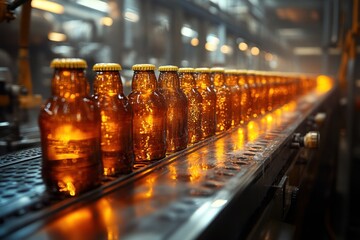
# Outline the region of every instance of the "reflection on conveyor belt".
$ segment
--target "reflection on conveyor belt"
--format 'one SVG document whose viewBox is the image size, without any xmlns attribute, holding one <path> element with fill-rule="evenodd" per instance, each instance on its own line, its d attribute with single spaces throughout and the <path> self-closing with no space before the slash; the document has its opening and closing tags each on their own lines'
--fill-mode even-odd
<svg viewBox="0 0 360 240">
<path fill-rule="evenodd" d="M 27 237 L 37 239 L 42 237 L 74 239 L 78 237 L 84 239 L 94 238 L 146 237 L 146 239 L 175 237 L 186 229 L 188 237 L 195 237 L 198 230 L 210 223 L 211 221 L 231 199 L 235 193 L 239 194 L 262 174 L 264 170 L 276 155 L 278 150 L 284 146 L 295 130 L 320 101 L 325 96 L 312 94 L 296 102 L 292 102 L 242 127 L 229 130 L 225 133 L 204 141 L 149 166 L 136 165 L 133 173 L 116 179 L 105 178 L 101 187 L 78 197 L 67 199 L 55 199 L 46 193 L 44 184 L 41 178 L 41 160 L 38 148 L 4 156 L 0 160 L 0 188 L 4 190 L 0 194 L 0 237 L 9 236 L 16 238 Z M 199 222 L 197 228 L 190 231 L 187 226 L 195 221 Z"/>
</svg>

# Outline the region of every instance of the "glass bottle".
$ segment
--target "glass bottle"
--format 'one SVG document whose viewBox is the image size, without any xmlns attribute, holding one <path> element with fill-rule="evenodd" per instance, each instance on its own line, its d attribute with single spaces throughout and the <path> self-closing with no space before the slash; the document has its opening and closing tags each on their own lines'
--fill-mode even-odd
<svg viewBox="0 0 360 240">
<path fill-rule="evenodd" d="M 160 93 L 164 96 L 167 108 L 166 129 L 166 141 L 167 145 L 166 150 L 167 153 L 173 153 L 186 148 L 188 141 L 188 103 L 185 95 L 180 88 L 180 84 L 177 72 L 179 68 L 176 66 L 167 65 L 165 66 L 160 66 L 159 69 L 160 72 L 158 80 L 158 88 Z"/>
<path fill-rule="evenodd" d="M 225 70 L 225 74 L 226 84 L 230 89 L 231 93 L 231 126 L 236 126 L 240 124 L 241 120 L 241 89 L 239 85 L 238 86 L 238 81 L 237 70 L 233 69 L 227 69 L 229 70 Z"/>
<path fill-rule="evenodd" d="M 101 156 L 103 167 L 103 174 L 106 176 L 112 176 L 131 172 L 134 159 L 132 141 L 132 120 L 133 116 L 131 107 L 127 98 L 124 94 L 120 74 L 121 66 L 116 63 L 98 63 L 93 66 L 93 70 L 96 74 L 94 82 L 94 94 L 93 98 L 100 110 L 101 122 Z"/>
<path fill-rule="evenodd" d="M 179 68 L 178 73 L 179 78 L 180 82 L 180 87 L 186 96 L 188 103 L 188 143 L 191 144 L 195 143 L 201 140 L 202 131 L 201 130 L 201 116 L 202 110 L 201 105 L 202 99 L 201 95 L 196 88 L 196 84 L 195 79 L 193 74 L 195 69 L 191 68 Z"/>
<path fill-rule="evenodd" d="M 157 84 L 156 77 L 154 72 L 155 66 L 151 64 L 137 64 L 132 67 L 134 72 L 132 80 L 132 91 L 128 96 L 133 112 L 133 143 L 135 158 L 135 162 L 144 162 L 161 159 L 161 158 L 165 157 L 166 149 L 166 105 L 164 97 L 157 91 Z"/>
<path fill-rule="evenodd" d="M 252 114 L 252 104 L 251 93 L 247 80 L 247 71 L 245 70 L 238 70 L 237 72 L 238 80 L 238 84 L 240 88 L 241 94 L 241 124 L 243 124 L 251 120 Z"/>
<path fill-rule="evenodd" d="M 211 88 L 210 69 L 208 68 L 195 68 L 195 76 L 197 88 L 202 97 L 202 105 L 201 103 L 202 108 L 201 123 L 202 135 L 202 139 L 205 139 L 211 136 L 215 135 L 216 127 L 215 117 L 216 111 L 216 94 L 213 88 Z"/>
<path fill-rule="evenodd" d="M 85 76 L 85 69 L 87 65 L 85 61 L 81 59 L 54 59 L 51 63 L 51 67 L 54 68 L 54 74 L 52 80 L 52 97 L 49 98 L 40 112 L 39 117 L 39 125 L 41 134 L 42 160 L 42 175 L 45 183 L 50 191 L 64 195 L 73 196 L 92 188 L 100 184 L 101 169 L 100 150 L 100 116 L 99 111 L 95 103 L 89 97 L 87 91 L 87 82 Z"/>
<path fill-rule="evenodd" d="M 229 87 L 225 83 L 224 69 L 216 67 L 210 69 L 211 73 L 211 80 L 214 84 L 214 88 L 216 95 L 216 132 L 221 132 L 226 130 L 231 127 L 231 117 L 232 113 L 231 106 L 231 92 Z"/>
<path fill-rule="evenodd" d="M 247 83 L 249 87 L 250 93 L 250 102 L 251 100 L 250 109 L 251 113 L 250 117 L 252 118 L 256 118 L 258 115 L 259 111 L 258 101 L 259 97 L 257 89 L 258 86 L 257 85 L 255 75 L 256 77 L 256 72 L 252 70 L 248 70 L 247 73 L 246 77 Z"/>
</svg>

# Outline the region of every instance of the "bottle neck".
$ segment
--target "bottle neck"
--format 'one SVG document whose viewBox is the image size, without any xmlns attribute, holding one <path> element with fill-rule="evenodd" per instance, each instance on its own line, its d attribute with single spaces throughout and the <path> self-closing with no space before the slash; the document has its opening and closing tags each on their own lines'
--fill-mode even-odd
<svg viewBox="0 0 360 240">
<path fill-rule="evenodd" d="M 225 81 L 224 74 L 222 73 L 212 73 L 211 75 L 211 79 L 214 84 L 215 87 L 221 87 L 225 85 Z"/>
<path fill-rule="evenodd" d="M 179 73 L 179 75 L 180 85 L 182 89 L 188 89 L 195 88 L 196 86 L 196 84 L 195 79 L 192 73 Z"/>
<path fill-rule="evenodd" d="M 151 70 L 147 70 L 149 71 L 135 71 L 132 80 L 132 90 L 135 91 L 155 91 L 157 86 L 155 73 Z"/>
<path fill-rule="evenodd" d="M 52 92 L 53 96 L 57 96 L 62 97 L 68 99 L 73 99 L 77 97 L 83 97 L 89 95 L 89 85 L 86 79 L 85 74 L 85 69 L 67 69 L 55 69 L 52 82 Z"/>
<path fill-rule="evenodd" d="M 158 86 L 161 89 L 179 89 L 180 87 L 179 79 L 176 71 L 164 71 L 159 73 Z"/>
<path fill-rule="evenodd" d="M 94 91 L 95 95 L 108 96 L 116 96 L 119 94 L 123 93 L 123 88 L 121 80 L 120 73 L 117 71 L 106 71 L 102 72 L 97 72 L 95 77 L 94 84 Z"/>
</svg>

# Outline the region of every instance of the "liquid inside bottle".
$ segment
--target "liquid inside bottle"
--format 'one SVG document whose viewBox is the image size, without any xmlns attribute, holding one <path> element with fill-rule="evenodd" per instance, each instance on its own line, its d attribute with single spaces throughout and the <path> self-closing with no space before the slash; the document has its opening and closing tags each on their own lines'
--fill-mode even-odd
<svg viewBox="0 0 360 240">
<path fill-rule="evenodd" d="M 233 69 L 228 69 L 230 70 L 225 70 L 225 75 L 226 85 L 230 88 L 231 94 L 231 126 L 233 127 L 239 125 L 241 122 L 241 113 L 242 115 L 241 108 L 241 89 L 239 85 L 238 84 L 238 79 L 237 70 Z"/>
<path fill-rule="evenodd" d="M 247 71 L 245 70 L 238 70 L 237 72 L 238 80 L 238 84 L 240 88 L 241 94 L 241 124 L 243 124 L 251 120 L 252 114 L 252 105 L 251 92 L 249 86 L 247 82 Z"/>
<path fill-rule="evenodd" d="M 201 95 L 196 88 L 196 84 L 194 76 L 194 68 L 179 68 L 178 72 L 180 83 L 180 87 L 186 96 L 188 103 L 188 143 L 191 144 L 195 143 L 201 140 L 202 133 L 201 128 L 201 124 L 202 106 L 201 108 L 202 99 Z"/>
<path fill-rule="evenodd" d="M 101 63 L 93 65 L 93 70 L 97 73 L 94 82 L 94 95 L 93 97 L 100 110 L 101 120 L 101 157 L 103 165 L 103 174 L 106 176 L 114 176 L 118 174 L 130 173 L 132 170 L 134 155 L 133 157 L 132 132 L 132 120 L 133 116 L 131 106 L 128 101 L 127 97 L 123 93 L 123 89 L 119 71 L 121 70 L 121 65 L 114 63 Z"/>
<path fill-rule="evenodd" d="M 216 95 L 216 132 L 221 132 L 226 130 L 230 128 L 232 120 L 231 119 L 232 114 L 231 103 L 231 91 L 229 87 L 225 83 L 225 77 L 223 68 L 211 68 L 211 80 L 214 84 L 214 88 Z"/>
<path fill-rule="evenodd" d="M 88 95 L 87 90 L 87 84 L 84 71 L 86 67 L 86 62 L 81 59 L 54 59 L 51 63 L 51 67 L 55 69 L 52 81 L 52 97 L 48 99 L 40 113 L 39 118 L 39 124 L 41 135 L 42 159 L 42 174 L 44 181 L 47 186 L 49 191 L 63 195 L 73 196 L 90 189 L 100 184 L 101 169 L 100 150 L 100 124 L 99 111 L 95 104 Z"/>
<path fill-rule="evenodd" d="M 197 88 L 202 97 L 202 105 L 201 103 L 202 109 L 201 123 L 202 135 L 202 140 L 209 137 L 215 135 L 216 127 L 216 123 L 215 119 L 216 115 L 216 94 L 213 88 L 211 87 L 210 70 L 209 68 L 195 68 L 195 76 Z"/>
<path fill-rule="evenodd" d="M 135 158 L 135 162 L 150 161 L 160 159 L 165 157 L 166 149 L 166 105 L 164 97 L 157 91 L 157 84 L 156 77 L 154 72 L 155 66 L 151 64 L 137 64 L 133 66 L 134 73 L 132 81 L 132 91 L 128 96 L 133 112 L 133 143 Z"/>
<path fill-rule="evenodd" d="M 166 66 L 160 66 L 159 69 L 160 73 L 158 81 L 158 88 L 160 93 L 164 96 L 166 104 L 167 109 L 166 120 L 166 152 L 169 154 L 186 148 L 188 141 L 188 103 L 185 95 L 180 88 L 180 84 L 177 72 L 179 67 L 175 66 L 168 65 Z"/>
</svg>

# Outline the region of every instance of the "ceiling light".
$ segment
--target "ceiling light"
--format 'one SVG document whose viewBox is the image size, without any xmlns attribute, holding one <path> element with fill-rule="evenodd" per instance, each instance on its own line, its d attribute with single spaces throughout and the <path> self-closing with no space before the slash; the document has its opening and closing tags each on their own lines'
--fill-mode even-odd
<svg viewBox="0 0 360 240">
<path fill-rule="evenodd" d="M 57 42 L 61 42 L 66 41 L 67 38 L 65 34 L 56 32 L 52 32 L 48 33 L 48 39 L 51 41 Z"/>
<path fill-rule="evenodd" d="M 108 3 L 98 0 L 79 0 L 76 2 L 80 5 L 93 9 L 98 11 L 107 13 L 109 9 L 108 4 Z"/>
<path fill-rule="evenodd" d="M 255 56 L 259 55 L 260 51 L 261 50 L 257 47 L 252 47 L 250 51 L 253 56 Z"/>
<path fill-rule="evenodd" d="M 140 19 L 138 13 L 133 10 L 127 9 L 124 14 L 124 19 L 131 22 L 138 22 L 139 20 Z"/>
<path fill-rule="evenodd" d="M 107 26 L 111 26 L 113 23 L 113 19 L 109 17 L 102 17 L 100 21 L 101 21 L 101 24 Z"/>
<path fill-rule="evenodd" d="M 239 46 L 239 50 L 244 51 L 245 51 L 249 48 L 248 47 L 247 43 L 243 42 L 241 42 L 240 44 L 239 42 L 238 48 Z"/>
<path fill-rule="evenodd" d="M 198 38 L 192 38 L 190 43 L 191 43 L 192 46 L 198 46 L 199 42 Z"/>
<path fill-rule="evenodd" d="M 295 47 L 293 51 L 295 55 L 303 55 L 301 56 L 310 55 L 321 55 L 322 53 L 322 49 L 319 47 Z"/>
<path fill-rule="evenodd" d="M 49 1 L 43 0 L 33 0 L 31 3 L 32 8 L 40 9 L 41 10 L 46 11 L 57 14 L 63 14 L 64 12 L 64 8 L 61 4 Z"/>
</svg>

